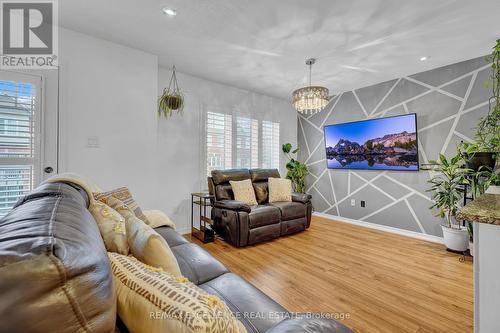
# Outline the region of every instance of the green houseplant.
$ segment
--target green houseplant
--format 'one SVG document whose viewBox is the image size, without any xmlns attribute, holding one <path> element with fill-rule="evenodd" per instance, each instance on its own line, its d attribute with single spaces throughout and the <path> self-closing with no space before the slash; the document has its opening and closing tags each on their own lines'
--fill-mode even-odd
<svg viewBox="0 0 500 333">
<path fill-rule="evenodd" d="M 164 89 L 162 95 L 158 99 L 158 113 L 160 116 L 162 115 L 168 118 L 172 115 L 175 110 L 178 113 L 182 113 L 184 106 L 184 97 L 178 85 L 175 66 L 173 66 L 171 79 L 168 87 Z"/>
<path fill-rule="evenodd" d="M 481 166 L 486 166 L 493 169 L 495 165 L 497 157 L 500 152 L 500 39 L 498 39 L 491 54 L 487 59 L 491 64 L 492 73 L 491 78 L 486 84 L 487 88 L 491 87 L 492 95 L 489 101 L 489 110 L 488 114 L 480 119 L 477 125 L 474 137 L 475 143 L 465 143 L 460 146 L 466 160 L 468 168 L 478 171 Z"/>
<path fill-rule="evenodd" d="M 463 161 L 461 156 L 457 155 L 448 160 L 442 153 L 437 161 L 429 161 L 433 166 L 433 171 L 439 173 L 428 181 L 432 187 L 427 191 L 432 192 L 432 198 L 435 202 L 430 208 L 437 208 L 438 212 L 437 216 L 445 219 L 446 225 L 442 226 L 444 240 L 445 244 L 449 249 L 457 251 L 463 251 L 467 250 L 468 244 L 468 233 L 466 228 L 462 228 L 460 224 L 455 218 L 461 204 L 463 197 L 463 184 L 470 184 L 466 176 L 470 170 L 463 167 Z"/>
<path fill-rule="evenodd" d="M 293 188 L 295 192 L 304 193 L 306 188 L 306 177 L 309 173 L 307 166 L 303 163 L 299 162 L 294 155 L 296 156 L 299 151 L 299 148 L 292 150 L 293 146 L 289 143 L 282 144 L 282 150 L 289 160 L 286 165 L 287 171 L 286 178 L 291 180 Z"/>
</svg>

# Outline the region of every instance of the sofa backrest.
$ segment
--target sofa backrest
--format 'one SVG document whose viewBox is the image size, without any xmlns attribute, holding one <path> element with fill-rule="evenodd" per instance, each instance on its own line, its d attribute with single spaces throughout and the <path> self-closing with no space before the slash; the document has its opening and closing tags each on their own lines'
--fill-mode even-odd
<svg viewBox="0 0 500 333">
<path fill-rule="evenodd" d="M 18 201 L 13 209 L 0 222 L 0 332 L 112 332 L 115 326 L 116 316 L 116 299 L 108 257 L 97 224 L 87 209 L 88 199 L 85 191 L 75 185 L 60 183 L 51 183 L 42 185 Z"/>
<path fill-rule="evenodd" d="M 234 200 L 234 195 L 229 181 L 239 181 L 247 179 L 251 179 L 257 199 L 258 204 L 266 203 L 268 200 L 268 178 L 271 177 L 279 178 L 280 176 L 278 169 L 229 169 L 227 170 L 213 170 L 211 173 L 211 177 L 208 177 L 208 186 L 210 194 L 214 195 L 216 200 Z"/>
<path fill-rule="evenodd" d="M 250 174 L 248 169 L 230 169 L 226 170 L 214 170 L 210 173 L 212 174 L 211 180 L 213 183 L 213 190 L 212 195 L 215 195 L 216 200 L 234 200 L 234 195 L 229 181 L 239 181 L 247 179 L 250 179 Z M 210 179 L 209 181 L 209 191 L 210 189 Z"/>
<path fill-rule="evenodd" d="M 275 169 L 251 169 L 250 172 L 252 182 L 256 196 L 257 202 L 261 204 L 268 202 L 268 177 L 276 178 L 280 178 L 279 170 Z"/>
</svg>

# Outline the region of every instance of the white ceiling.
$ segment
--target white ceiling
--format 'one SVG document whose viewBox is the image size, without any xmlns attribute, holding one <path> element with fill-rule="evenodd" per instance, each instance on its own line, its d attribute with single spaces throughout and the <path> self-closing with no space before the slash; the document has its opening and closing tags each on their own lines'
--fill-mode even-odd
<svg viewBox="0 0 500 333">
<path fill-rule="evenodd" d="M 308 71 L 304 63 L 308 57 L 315 57 L 319 60 L 313 68 L 313 84 L 324 85 L 334 94 L 487 54 L 500 34 L 500 0 L 189 0 L 59 0 L 60 24 L 64 27 L 146 51 L 158 55 L 160 64 L 165 67 L 175 64 L 179 71 L 215 81 L 281 98 L 288 99 L 292 91 L 307 82 Z M 160 11 L 166 5 L 179 11 L 177 17 L 168 17 Z M 421 62 L 420 56 L 430 56 L 429 61 Z"/>
</svg>

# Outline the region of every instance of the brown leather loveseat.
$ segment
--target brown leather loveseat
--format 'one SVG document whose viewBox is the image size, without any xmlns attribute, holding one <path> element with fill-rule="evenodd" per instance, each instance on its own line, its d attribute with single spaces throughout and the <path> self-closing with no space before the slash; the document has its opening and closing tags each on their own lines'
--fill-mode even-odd
<svg viewBox="0 0 500 333">
<path fill-rule="evenodd" d="M 229 170 L 214 170 L 208 180 L 209 192 L 215 197 L 211 214 L 214 222 L 214 230 L 231 244 L 238 247 L 255 244 L 277 238 L 281 236 L 302 231 L 308 228 L 310 224 L 312 211 L 311 196 L 307 194 L 297 193 L 292 193 L 292 202 L 268 202 L 268 177 L 281 178 L 277 169 L 231 169 Z M 258 205 L 252 206 L 235 200 L 229 181 L 240 181 L 250 179 L 254 188 Z"/>
</svg>

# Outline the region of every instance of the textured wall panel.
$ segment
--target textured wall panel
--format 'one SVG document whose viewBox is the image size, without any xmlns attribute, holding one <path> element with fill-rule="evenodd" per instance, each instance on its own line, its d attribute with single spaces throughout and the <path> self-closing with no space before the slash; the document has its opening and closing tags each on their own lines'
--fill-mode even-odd
<svg viewBox="0 0 500 333">
<path fill-rule="evenodd" d="M 473 136 L 475 126 L 479 118 L 487 113 L 488 98 L 491 94 L 484 86 L 490 74 L 489 64 L 485 62 L 484 57 L 478 58 L 425 72 L 340 94 L 319 114 L 307 118 L 300 116 L 298 128 L 300 132 L 298 138 L 302 161 L 306 161 L 313 175 L 308 177 L 308 192 L 312 194 L 316 211 L 332 215 L 336 215 L 442 237 L 439 220 L 429 208 L 432 204 L 429 193 L 426 192 L 430 175 L 429 171 L 411 172 L 404 172 L 353 170 L 327 170 L 326 166 L 323 133 L 323 125 L 417 112 L 420 159 L 421 163 L 437 158 L 439 153 L 450 155 L 455 153 L 457 144 L 461 141 L 470 141 Z M 366 201 L 366 208 L 360 208 L 360 200 Z M 356 199 L 356 207 L 351 207 L 351 199 Z"/>
<path fill-rule="evenodd" d="M 375 212 L 381 207 L 383 207 L 393 202 L 394 200 L 385 195 L 371 185 L 369 184 L 361 188 L 351 192 L 351 193 L 344 201 L 340 201 L 338 207 L 342 215 L 354 219 L 362 219 L 366 216 Z M 366 200 L 366 208 L 360 208 L 360 204 L 361 200 Z M 354 199 L 356 203 L 356 206 L 351 206 L 351 200 Z M 371 198 L 368 201 L 367 198 Z"/>
<path fill-rule="evenodd" d="M 377 187 L 381 190 L 390 195 L 394 198 L 400 198 L 406 195 L 411 192 L 410 189 L 401 186 L 385 177 L 380 177 L 373 182 L 373 185 Z"/>
</svg>

